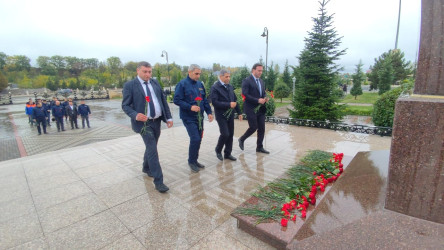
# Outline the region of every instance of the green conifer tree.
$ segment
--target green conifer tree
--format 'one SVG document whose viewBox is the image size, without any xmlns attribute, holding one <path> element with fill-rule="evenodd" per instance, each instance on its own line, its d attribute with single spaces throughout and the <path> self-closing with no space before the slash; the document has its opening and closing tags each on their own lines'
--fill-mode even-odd
<svg viewBox="0 0 444 250">
<path fill-rule="evenodd" d="M 353 81 L 353 85 L 350 91 L 350 94 L 355 97 L 355 101 L 356 100 L 358 95 L 362 95 L 363 94 L 361 85 L 365 80 L 365 75 L 362 70 L 362 66 L 363 66 L 361 59 L 358 64 L 357 66 L 356 64 L 356 72 L 352 77 Z"/>
<path fill-rule="evenodd" d="M 334 78 L 339 69 L 335 62 L 340 56 L 345 54 L 345 50 L 336 49 L 341 45 L 341 39 L 332 25 L 333 21 L 333 15 L 328 15 L 325 7 L 329 1 L 321 0 L 320 3 L 319 15 L 313 19 L 314 25 L 307 38 L 305 38 L 305 47 L 299 57 L 299 66 L 296 70 L 295 74 L 297 79 L 296 92 L 293 102 L 294 110 L 289 111 L 292 117 L 302 119 L 307 119 L 337 121 L 342 118 L 343 105 L 338 105 L 338 96 L 334 94 L 334 89 L 337 88 Z"/>
</svg>

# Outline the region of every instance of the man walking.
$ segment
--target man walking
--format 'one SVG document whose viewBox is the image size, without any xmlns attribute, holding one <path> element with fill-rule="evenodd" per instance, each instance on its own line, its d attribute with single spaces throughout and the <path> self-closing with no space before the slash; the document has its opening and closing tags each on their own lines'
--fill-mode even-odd
<svg viewBox="0 0 444 250">
<path fill-rule="evenodd" d="M 64 127 L 64 123 L 63 118 L 65 114 L 65 109 L 64 107 L 60 105 L 60 101 L 56 101 L 55 104 L 56 105 L 52 107 L 52 115 L 55 119 L 57 127 L 58 132 L 63 131 L 65 131 Z"/>
<path fill-rule="evenodd" d="M 33 109 L 32 114 L 32 118 L 35 123 L 36 123 L 38 132 L 38 135 L 41 135 L 41 127 L 42 125 L 43 129 L 44 134 L 47 134 L 46 129 L 46 118 L 48 114 L 47 113 L 46 109 L 43 107 L 41 102 L 37 102 L 36 106 Z"/>
<path fill-rule="evenodd" d="M 256 152 L 264 153 L 269 155 L 269 151 L 265 150 L 263 146 L 263 142 L 265 131 L 265 116 L 266 110 L 265 103 L 269 100 L 265 93 L 265 84 L 260 78 L 262 74 L 263 70 L 263 65 L 259 63 L 255 63 L 252 68 L 252 73 L 249 77 L 245 78 L 242 82 L 242 93 L 245 97 L 244 112 L 247 116 L 249 127 L 245 133 L 239 139 L 239 147 L 244 151 L 244 141 L 250 136 L 257 130 L 257 141 Z"/>
<path fill-rule="evenodd" d="M 76 105 L 74 105 L 72 101 L 69 101 L 69 103 L 66 107 L 66 114 L 68 115 L 72 130 L 73 128 L 74 130 L 74 124 L 76 129 L 79 129 L 78 126 L 77 122 L 78 112 Z"/>
<path fill-rule="evenodd" d="M 79 113 L 82 119 L 82 127 L 84 130 L 85 126 L 85 119 L 88 127 L 89 128 L 90 128 L 89 119 L 89 114 L 91 114 L 91 113 L 90 109 L 88 105 L 86 105 L 84 100 L 81 100 L 81 105 L 79 105 L 78 109 L 78 113 Z"/>
<path fill-rule="evenodd" d="M 174 103 L 180 107 L 180 116 L 187 131 L 190 138 L 188 164 L 193 172 L 200 172 L 198 171 L 206 166 L 198 162 L 199 151 L 203 134 L 203 111 L 207 113 L 209 121 L 213 122 L 213 117 L 211 108 L 206 98 L 206 94 L 204 86 L 202 82 L 198 80 L 201 74 L 201 68 L 195 64 L 191 64 L 188 70 L 188 76 L 177 84 L 175 90 Z"/>
<path fill-rule="evenodd" d="M 237 103 L 237 98 L 234 92 L 234 90 L 231 84 L 229 84 L 230 80 L 230 73 L 228 70 L 222 69 L 219 74 L 219 80 L 211 87 L 211 100 L 213 105 L 217 123 L 220 131 L 220 135 L 215 149 L 218 160 L 228 159 L 234 161 L 238 159 L 231 155 L 233 142 L 234 128 L 234 109 L 239 116 L 239 120 L 242 121 L 242 114 Z M 224 147 L 224 157 L 222 157 L 222 150 Z"/>
<path fill-rule="evenodd" d="M 163 183 L 163 175 L 158 156 L 157 145 L 161 130 L 161 121 L 166 122 L 168 128 L 173 127 L 173 122 L 170 110 L 167 101 L 159 84 L 156 80 L 152 79 L 152 66 L 147 62 L 142 61 L 138 64 L 137 71 L 137 77 L 134 79 L 125 83 L 123 90 L 122 110 L 131 118 L 133 132 L 140 133 L 145 145 L 145 150 L 142 171 L 151 177 L 154 177 L 154 183 L 156 190 L 162 193 L 166 192 L 170 189 Z"/>
</svg>

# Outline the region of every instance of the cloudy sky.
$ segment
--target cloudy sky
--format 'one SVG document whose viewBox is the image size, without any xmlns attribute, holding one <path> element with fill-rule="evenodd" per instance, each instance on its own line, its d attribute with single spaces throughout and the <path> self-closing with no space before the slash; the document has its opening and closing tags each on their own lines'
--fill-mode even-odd
<svg viewBox="0 0 444 250">
<path fill-rule="evenodd" d="M 297 58 L 304 46 L 304 39 L 313 25 L 311 18 L 318 15 L 319 3 L 315 0 L 280 0 L 270 1 L 228 0 L 224 1 L 192 0 L 188 1 L 150 0 L 125 0 L 121 1 L 87 0 L 68 1 L 64 0 L 0 0 L 0 51 L 10 55 L 25 55 L 31 58 L 31 64 L 35 65 L 37 56 L 75 56 L 81 58 L 96 58 L 102 61 L 111 56 L 118 56 L 124 62 L 146 60 L 153 64 L 166 62 L 165 58 L 160 57 L 162 50 L 167 50 L 170 61 L 182 65 L 196 63 L 204 67 L 211 67 L 213 63 L 234 67 L 246 65 L 249 67 L 262 56 L 265 62 L 266 40 L 261 34 L 266 26 L 269 30 L 268 65 L 272 62 L 280 65 L 282 69 L 287 59 L 290 65 L 298 65 Z M 338 63 L 343 66 L 345 72 L 352 72 L 361 58 L 365 70 L 374 63 L 374 58 L 395 47 L 399 0 L 331 0 L 327 7 L 328 13 L 335 13 L 334 24 L 339 35 L 343 36 L 341 48 L 347 48 L 347 53 Z M 398 47 L 405 53 L 407 59 L 413 62 L 417 57 L 420 29 L 420 0 L 402 0 L 401 19 Z"/>
</svg>

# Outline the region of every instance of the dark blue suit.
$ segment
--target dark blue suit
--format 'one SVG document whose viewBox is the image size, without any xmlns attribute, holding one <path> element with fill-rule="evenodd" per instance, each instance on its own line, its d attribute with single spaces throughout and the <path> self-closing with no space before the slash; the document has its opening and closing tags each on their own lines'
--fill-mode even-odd
<svg viewBox="0 0 444 250">
<path fill-rule="evenodd" d="M 216 120 L 219 126 L 220 134 L 216 148 L 215 147 L 216 152 L 220 153 L 225 145 L 224 156 L 226 157 L 231 155 L 233 142 L 234 128 L 234 114 L 235 112 L 241 115 L 241 113 L 238 104 L 232 113 L 229 117 L 224 116 L 224 113 L 231 108 L 230 102 L 237 102 L 237 98 L 234 92 L 232 85 L 228 84 L 226 85 L 218 81 L 211 87 L 211 99 L 214 109 Z"/>
<path fill-rule="evenodd" d="M 263 142 L 265 131 L 265 116 L 266 110 L 265 105 L 262 105 L 259 110 L 255 113 L 254 109 L 259 105 L 258 100 L 266 97 L 265 90 L 265 85 L 263 81 L 259 79 L 261 86 L 261 93 L 259 93 L 259 89 L 252 74 L 242 81 L 242 93 L 245 97 L 244 108 L 244 113 L 246 114 L 249 126 L 248 130 L 238 139 L 244 141 L 250 136 L 257 130 L 257 149 L 263 148 Z"/>
<path fill-rule="evenodd" d="M 141 135 L 146 147 L 144 156 L 143 167 L 143 172 L 150 172 L 154 178 L 154 183 L 159 184 L 163 183 L 163 175 L 159 160 L 157 148 L 157 143 L 160 136 L 161 128 L 161 119 L 165 122 L 172 118 L 167 101 L 158 82 L 154 79 L 150 79 L 150 83 L 154 91 L 151 94 L 156 96 L 160 106 L 162 114 L 158 119 L 151 119 L 146 122 L 148 133 Z M 123 92 L 122 109 L 131 119 L 132 128 L 135 133 L 140 133 L 145 122 L 135 120 L 138 113 L 145 114 L 145 104 L 146 106 L 145 92 L 138 78 L 136 78 L 124 84 Z"/>
<path fill-rule="evenodd" d="M 191 107 L 198 104 L 195 100 L 196 97 L 200 97 L 203 99 L 200 103 L 200 110 L 203 119 L 204 111 L 208 114 L 206 115 L 212 114 L 211 108 L 207 100 L 206 95 L 205 89 L 202 82 L 193 80 L 188 76 L 179 82 L 176 86 L 175 90 L 174 103 L 180 107 L 180 118 L 181 118 L 190 138 L 189 153 L 188 163 L 197 163 L 198 156 L 202 138 L 203 134 L 203 120 L 201 124 L 202 130 L 199 130 L 198 116 L 198 112 L 191 111 Z"/>
</svg>

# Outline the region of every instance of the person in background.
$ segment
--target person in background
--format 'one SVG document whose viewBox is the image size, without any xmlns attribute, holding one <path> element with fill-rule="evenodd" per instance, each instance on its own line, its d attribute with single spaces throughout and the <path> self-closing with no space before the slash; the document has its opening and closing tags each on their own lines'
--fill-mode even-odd
<svg viewBox="0 0 444 250">
<path fill-rule="evenodd" d="M 78 106 L 78 112 L 80 115 L 82 119 L 82 127 L 84 130 L 85 126 L 85 119 L 87 124 L 88 129 L 89 127 L 90 129 L 89 116 L 91 113 L 90 109 L 88 105 L 86 105 L 84 100 L 81 100 L 81 105 Z"/>
<path fill-rule="evenodd" d="M 65 110 L 67 115 L 68 115 L 72 130 L 73 128 L 74 130 L 74 124 L 76 129 L 79 129 L 77 121 L 78 114 L 79 116 L 78 111 L 76 105 L 73 104 L 72 100 L 71 100 Z"/>
<path fill-rule="evenodd" d="M 64 123 L 63 118 L 65 114 L 65 108 L 62 108 L 64 107 L 60 105 L 60 101 L 56 101 L 55 104 L 56 105 L 52 107 L 52 115 L 55 119 L 58 131 L 58 132 L 63 131 L 65 131 L 64 127 Z"/>
<path fill-rule="evenodd" d="M 46 117 L 47 126 L 51 126 L 50 123 L 51 109 L 51 105 L 48 103 L 47 103 L 46 99 L 43 99 L 42 102 L 42 106 L 46 111 L 47 116 Z"/>
<path fill-rule="evenodd" d="M 34 124 L 34 120 L 32 118 L 32 114 L 33 108 L 37 105 L 33 102 L 32 98 L 29 98 L 29 101 L 26 103 L 25 112 L 28 117 L 28 122 L 32 127 Z"/>
<path fill-rule="evenodd" d="M 33 120 L 36 124 L 37 125 L 38 135 L 41 135 L 41 127 L 42 125 L 43 129 L 44 134 L 47 134 L 46 129 L 46 119 L 48 114 L 47 113 L 46 109 L 43 107 L 41 102 L 37 102 L 36 106 L 33 109 L 32 114 L 32 118 Z"/>
<path fill-rule="evenodd" d="M 63 104 L 62 102 L 61 105 L 66 111 L 66 108 L 69 104 L 68 98 L 65 97 L 64 100 Z M 68 117 L 68 115 L 65 111 L 64 117 L 65 115 L 65 120 L 67 123 Z"/>
<path fill-rule="evenodd" d="M 204 86 L 202 82 L 197 80 L 200 78 L 201 68 L 195 64 L 191 64 L 188 70 L 188 76 L 177 84 L 175 89 L 174 104 L 180 107 L 180 116 L 187 131 L 190 138 L 188 164 L 193 172 L 198 172 L 206 166 L 198 162 L 199 151 L 203 135 L 203 111 L 207 113 L 209 121 L 212 122 L 214 118 L 213 117 L 211 108 L 206 98 L 206 94 Z"/>
</svg>

